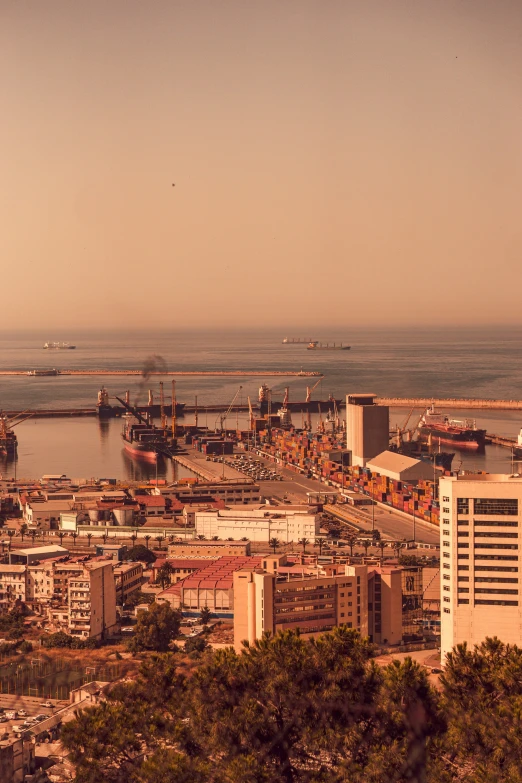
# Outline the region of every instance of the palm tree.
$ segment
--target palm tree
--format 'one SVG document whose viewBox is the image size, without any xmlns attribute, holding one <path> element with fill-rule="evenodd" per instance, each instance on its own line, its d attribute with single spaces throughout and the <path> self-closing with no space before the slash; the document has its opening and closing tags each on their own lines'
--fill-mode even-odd
<svg viewBox="0 0 522 783">
<path fill-rule="evenodd" d="M 160 535 L 159 535 L 154 539 L 159 542 L 157 543 L 159 544 L 158 549 L 161 550 L 162 548 L 162 546 L 161 545 L 164 540 L 164 536 Z"/>
<path fill-rule="evenodd" d="M 63 538 L 64 538 L 66 534 L 64 531 L 60 531 L 58 534 L 58 536 L 60 540 L 60 546 L 62 546 L 63 542 Z"/>
<path fill-rule="evenodd" d="M 397 559 L 399 559 L 400 554 L 402 547 L 401 542 L 395 541 L 393 544 L 393 548 L 395 552 Z"/>
<path fill-rule="evenodd" d="M 321 537 L 315 539 L 315 544 L 319 546 L 319 556 L 320 554 L 321 556 L 323 547 L 326 542 L 326 539 L 325 539 Z"/>
<path fill-rule="evenodd" d="M 303 547 L 303 553 L 306 553 L 306 547 L 308 543 L 309 545 L 309 539 L 305 538 L 302 538 L 298 540 L 298 543 L 302 545 Z"/>
<path fill-rule="evenodd" d="M 134 531 L 130 537 L 133 546 L 135 546 L 136 541 L 138 537 L 136 532 Z"/>
<path fill-rule="evenodd" d="M 173 569 L 170 563 L 167 561 L 159 568 L 156 581 L 160 583 L 163 589 L 165 589 L 165 586 L 171 584 L 171 577 Z"/>
<path fill-rule="evenodd" d="M 197 539 L 201 541 L 206 540 L 205 536 L 201 534 L 197 536 Z"/>
<path fill-rule="evenodd" d="M 109 535 L 107 530 L 105 529 L 103 536 L 104 545 L 107 541 L 108 535 Z"/>
<path fill-rule="evenodd" d="M 246 542 L 250 540 L 246 537 L 242 537 L 240 540 Z"/>
<path fill-rule="evenodd" d="M 22 542 L 24 541 L 24 537 L 26 533 L 27 529 L 27 524 L 23 523 L 20 527 L 20 533 Z"/>
<path fill-rule="evenodd" d="M 8 551 L 12 551 L 11 550 L 12 539 L 15 534 L 15 531 L 10 529 L 11 530 L 7 530 L 7 533 L 9 537 Z"/>
<path fill-rule="evenodd" d="M 73 539 L 73 546 L 75 545 L 76 537 L 77 539 L 78 535 L 77 531 L 73 531 L 71 535 Z"/>
<path fill-rule="evenodd" d="M 379 543 L 380 554 L 381 562 L 381 566 L 382 564 L 383 558 L 385 546 L 386 546 L 385 542 L 381 539 Z"/>
<path fill-rule="evenodd" d="M 368 551 L 370 545 L 369 541 L 365 539 L 361 541 L 356 542 L 364 548 L 365 553 L 365 557 L 367 557 Z"/>
<path fill-rule="evenodd" d="M 144 538 L 146 542 L 146 547 L 148 550 L 149 546 L 149 542 L 151 538 L 151 535 L 148 534 L 144 536 Z"/>
<path fill-rule="evenodd" d="M 346 540 L 347 540 L 348 545 L 350 548 L 350 556 L 353 557 L 353 549 L 354 545 L 358 542 L 357 535 L 354 533 L 349 533 Z"/>
<path fill-rule="evenodd" d="M 214 537 L 213 535 L 211 540 L 216 541 L 220 540 L 218 536 L 216 534 Z"/>
<path fill-rule="evenodd" d="M 37 531 L 35 530 L 31 530 L 30 532 L 30 536 L 32 540 L 32 545 L 34 546 L 35 539 L 37 535 Z"/>
<path fill-rule="evenodd" d="M 280 544 L 281 542 L 276 538 L 271 538 L 269 542 L 269 544 L 273 549 L 274 555 L 276 552 L 277 548 Z"/>
<path fill-rule="evenodd" d="M 93 536 L 93 534 L 92 533 L 88 533 L 87 535 L 88 543 L 89 548 L 91 545 L 91 540 Z"/>
</svg>

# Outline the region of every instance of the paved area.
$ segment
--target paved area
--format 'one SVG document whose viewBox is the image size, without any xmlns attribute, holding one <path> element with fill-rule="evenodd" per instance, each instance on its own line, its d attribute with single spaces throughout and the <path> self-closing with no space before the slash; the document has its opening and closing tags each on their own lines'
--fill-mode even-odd
<svg viewBox="0 0 522 783">
<path fill-rule="evenodd" d="M 403 662 L 405 658 L 410 657 L 428 670 L 428 679 L 435 687 L 439 687 L 439 679 L 440 673 L 432 673 L 432 669 L 441 669 L 441 663 L 440 652 L 436 649 L 423 650 L 410 652 L 400 652 L 387 654 L 379 656 L 374 660 L 380 665 L 385 666 L 395 660 Z"/>
</svg>

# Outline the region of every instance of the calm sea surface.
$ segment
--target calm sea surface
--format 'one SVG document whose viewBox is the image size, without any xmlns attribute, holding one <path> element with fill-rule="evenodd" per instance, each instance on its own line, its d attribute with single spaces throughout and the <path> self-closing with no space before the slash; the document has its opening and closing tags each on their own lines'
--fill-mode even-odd
<svg viewBox="0 0 522 783">
<path fill-rule="evenodd" d="M 520 399 L 522 395 L 522 329 L 442 330 L 412 328 L 408 330 L 350 330 L 345 333 L 331 332 L 286 334 L 272 330 L 236 333 L 228 332 L 68 333 L 56 334 L 4 332 L 0 337 L 0 369 L 144 369 L 150 357 L 169 370 L 318 370 L 326 376 L 314 392 L 314 398 L 326 398 L 330 392 L 340 398 L 348 392 L 372 392 L 384 396 L 404 396 Z M 121 422 L 80 419 L 33 419 L 18 425 L 19 456 L 16 468 L 18 476 L 38 477 L 45 473 L 63 472 L 72 477 L 142 477 L 154 475 L 157 468 L 131 460 L 123 451 L 120 438 Z M 146 382 L 138 378 L 56 377 L 0 376 L 0 409 L 93 407 L 102 382 L 112 396 L 130 390 L 132 400 L 145 402 L 149 388 L 158 393 L 158 376 Z M 282 399 L 285 385 L 290 387 L 290 399 L 305 399 L 306 387 L 316 382 L 309 378 L 267 378 L 178 377 L 177 400 L 192 404 L 196 394 L 201 408 L 200 423 L 214 427 L 217 415 L 204 412 L 204 405 L 230 402 L 241 384 L 240 401 L 256 400 L 261 382 L 269 383 L 275 399 Z M 497 434 L 515 436 L 522 425 L 522 412 L 496 411 L 454 411 L 457 417 L 475 416 L 478 424 Z M 463 467 L 502 472 L 511 470 L 508 451 L 491 445 L 484 455 L 457 455 L 454 466 L 463 460 Z M 282 345 L 284 336 L 310 338 L 352 345 L 351 351 L 307 352 L 306 345 Z M 67 341 L 77 345 L 76 350 L 42 350 L 45 340 Z M 158 476 L 173 477 L 173 465 L 158 463 Z M 409 412 L 403 409 L 391 412 L 392 424 L 403 422 Z M 0 463 L 0 472 L 12 474 L 15 466 Z M 166 394 L 170 393 L 170 378 L 164 377 Z M 232 418 L 242 425 L 245 419 L 233 413 Z M 301 414 L 294 415 L 294 423 L 301 427 Z"/>
</svg>

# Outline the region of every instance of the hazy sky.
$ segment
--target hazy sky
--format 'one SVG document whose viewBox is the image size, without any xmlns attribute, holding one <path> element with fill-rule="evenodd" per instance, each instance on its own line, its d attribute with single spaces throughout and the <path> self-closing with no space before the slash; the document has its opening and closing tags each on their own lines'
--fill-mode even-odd
<svg viewBox="0 0 522 783">
<path fill-rule="evenodd" d="M 170 326 L 335 325 L 367 324 L 521 322 L 522 196 L 522 2 L 516 0 L 11 0 L 0 0 L 0 262 L 2 270 L 1 327 Z"/>
</svg>

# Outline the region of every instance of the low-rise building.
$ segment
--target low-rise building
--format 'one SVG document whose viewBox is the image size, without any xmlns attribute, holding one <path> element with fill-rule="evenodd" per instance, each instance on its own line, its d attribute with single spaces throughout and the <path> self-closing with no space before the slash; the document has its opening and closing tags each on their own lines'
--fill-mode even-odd
<svg viewBox="0 0 522 783">
<path fill-rule="evenodd" d="M 35 745 L 30 739 L 10 738 L 9 739 L 0 741 L 0 781 L 3 783 L 22 783 L 26 778 L 26 776 L 32 774 L 35 769 Z"/>
<path fill-rule="evenodd" d="M 27 584 L 26 569 L 24 565 L 0 564 L 0 609 L 4 611 L 8 610 L 14 605 L 16 601 L 26 601 Z"/>
<path fill-rule="evenodd" d="M 191 541 L 181 541 L 171 543 L 168 548 L 169 555 L 178 558 L 205 558 L 216 559 L 223 556 L 237 556 L 241 557 L 250 556 L 251 552 L 251 546 L 250 541 L 218 541 L 195 540 Z"/>
<path fill-rule="evenodd" d="M 10 564 L 28 565 L 40 561 L 67 556 L 69 553 L 67 549 L 59 545 L 49 545 L 45 546 L 16 550 L 9 553 L 9 560 Z"/>
<path fill-rule="evenodd" d="M 244 537 L 252 541 L 268 543 L 273 537 L 284 543 L 297 542 L 302 539 L 307 539 L 312 545 L 320 532 L 320 520 L 319 515 L 315 513 L 313 508 L 306 506 L 290 510 L 284 507 L 269 507 L 265 505 L 243 510 L 237 507 L 223 510 L 202 511 L 196 514 L 196 533 L 210 539 L 215 536 L 224 539 L 230 538 L 238 540 Z"/>
</svg>

